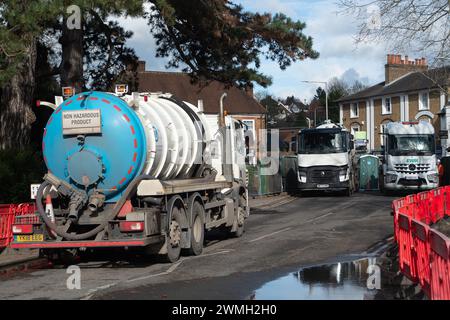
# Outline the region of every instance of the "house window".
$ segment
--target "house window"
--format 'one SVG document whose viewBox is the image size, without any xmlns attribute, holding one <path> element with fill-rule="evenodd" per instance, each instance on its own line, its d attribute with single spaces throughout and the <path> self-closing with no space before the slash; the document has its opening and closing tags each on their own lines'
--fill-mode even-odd
<svg viewBox="0 0 450 320">
<path fill-rule="evenodd" d="M 382 114 L 391 114 L 392 112 L 391 98 L 389 97 L 384 97 L 382 101 Z"/>
<path fill-rule="evenodd" d="M 423 93 L 419 93 L 419 110 L 429 110 L 429 96 L 428 92 L 421 92 Z"/>
<path fill-rule="evenodd" d="M 255 120 L 251 119 L 245 119 L 241 120 L 244 125 L 244 129 L 246 140 L 246 151 L 247 157 L 246 161 L 250 164 L 255 165 L 256 163 L 256 137 Z M 251 140 L 249 136 L 251 136 Z"/>
<path fill-rule="evenodd" d="M 359 116 L 359 104 L 357 103 L 351 103 L 350 106 L 350 118 L 358 118 Z"/>
<path fill-rule="evenodd" d="M 351 127 L 351 133 L 354 137 L 355 135 L 355 133 L 359 131 L 360 131 L 360 125 L 358 124 L 353 124 Z"/>
<path fill-rule="evenodd" d="M 242 122 L 245 126 L 245 131 L 250 130 L 253 132 L 255 132 L 255 120 L 242 120 Z"/>
</svg>

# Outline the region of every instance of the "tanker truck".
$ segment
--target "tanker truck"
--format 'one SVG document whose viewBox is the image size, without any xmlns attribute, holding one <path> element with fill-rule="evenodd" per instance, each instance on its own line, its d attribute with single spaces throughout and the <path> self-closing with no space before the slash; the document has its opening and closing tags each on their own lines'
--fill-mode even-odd
<svg viewBox="0 0 450 320">
<path fill-rule="evenodd" d="M 219 227 L 232 236 L 241 236 L 244 231 L 244 223 L 249 214 L 245 167 L 245 142 L 243 124 L 222 112 L 217 116 L 205 115 L 201 109 L 170 94 L 154 93 L 108 93 L 91 91 L 74 95 L 58 104 L 45 103 L 54 108 L 43 133 L 42 151 L 48 171 L 35 194 L 37 211 L 34 215 L 15 217 L 11 248 L 39 248 L 43 254 L 53 259 L 65 254 L 101 248 L 120 248 L 133 249 L 148 254 L 159 254 L 170 262 L 178 261 L 181 252 L 196 255 L 202 254 L 205 231 Z M 222 107 L 225 93 L 220 100 Z"/>
</svg>

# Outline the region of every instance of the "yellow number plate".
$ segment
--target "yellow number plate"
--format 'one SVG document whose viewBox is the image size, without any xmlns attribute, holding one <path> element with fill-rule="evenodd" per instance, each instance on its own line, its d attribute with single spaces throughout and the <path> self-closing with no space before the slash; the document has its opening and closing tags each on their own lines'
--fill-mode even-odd
<svg viewBox="0 0 450 320">
<path fill-rule="evenodd" d="M 16 241 L 19 242 L 40 242 L 44 241 L 44 239 L 43 234 L 35 234 L 31 235 L 17 235 Z"/>
</svg>

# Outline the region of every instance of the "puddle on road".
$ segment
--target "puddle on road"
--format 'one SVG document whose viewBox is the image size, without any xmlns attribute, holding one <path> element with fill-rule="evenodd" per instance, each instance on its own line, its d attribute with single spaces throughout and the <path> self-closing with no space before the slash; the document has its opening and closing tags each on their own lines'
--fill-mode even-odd
<svg viewBox="0 0 450 320">
<path fill-rule="evenodd" d="M 369 290 L 367 286 L 368 277 L 373 273 L 368 267 L 377 264 L 377 258 L 373 257 L 356 260 L 309 267 L 301 269 L 297 272 L 291 273 L 278 279 L 272 281 L 265 284 L 255 292 L 252 298 L 259 300 L 273 299 L 278 300 L 354 300 L 373 299 L 374 295 L 378 290 Z M 371 274 L 367 273 L 368 269 Z"/>
</svg>

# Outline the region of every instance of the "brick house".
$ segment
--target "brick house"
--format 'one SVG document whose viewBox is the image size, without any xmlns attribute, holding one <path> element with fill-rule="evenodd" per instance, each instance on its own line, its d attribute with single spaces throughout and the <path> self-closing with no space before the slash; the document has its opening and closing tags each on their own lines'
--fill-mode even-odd
<svg viewBox="0 0 450 320">
<path fill-rule="evenodd" d="M 244 90 L 235 87 L 225 88 L 224 84 L 214 80 L 204 87 L 197 84 L 193 84 L 188 74 L 180 72 L 170 72 L 146 71 L 144 60 L 139 62 L 137 73 L 138 89 L 139 92 L 156 92 L 171 93 L 183 100 L 195 105 L 202 103 L 205 114 L 219 114 L 220 110 L 220 97 L 225 91 L 228 95 L 224 101 L 224 110 L 234 118 L 243 122 L 253 133 L 253 137 L 256 142 L 260 141 L 261 129 L 266 129 L 266 119 L 267 111 L 254 97 L 252 89 Z"/>
<path fill-rule="evenodd" d="M 450 77 L 450 66 L 433 69 L 429 69 L 425 58 L 410 60 L 405 56 L 388 54 L 385 69 L 385 81 L 338 100 L 340 109 L 340 123 L 353 131 L 366 131 L 369 142 L 368 150 L 376 150 L 381 147 L 382 141 L 383 125 L 389 122 L 395 121 L 426 120 L 432 123 L 438 136 L 440 128 L 439 113 L 448 101 L 449 96 L 448 85 Z"/>
</svg>

